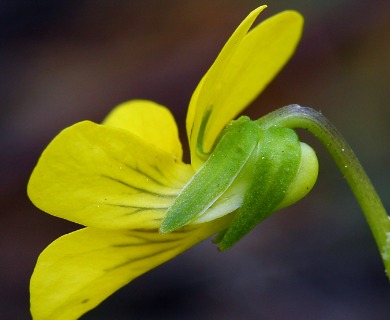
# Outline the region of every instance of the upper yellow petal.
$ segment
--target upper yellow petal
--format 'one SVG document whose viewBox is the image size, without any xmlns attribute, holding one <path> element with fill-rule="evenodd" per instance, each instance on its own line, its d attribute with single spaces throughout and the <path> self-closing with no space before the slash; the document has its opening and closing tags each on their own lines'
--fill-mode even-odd
<svg viewBox="0 0 390 320">
<path fill-rule="evenodd" d="M 133 100 L 121 104 L 112 110 L 103 122 L 103 124 L 120 128 L 125 129 L 142 138 L 160 148 L 176 156 L 180 161 L 182 158 L 182 149 L 178 134 L 178 130 L 174 118 L 168 109 L 154 102 L 146 100 Z"/>
<path fill-rule="evenodd" d="M 58 239 L 51 244 L 41 253 L 31 279 L 30 289 L 31 293 L 31 311 L 34 319 L 45 320 L 65 320 L 76 319 L 89 310 L 96 306 L 114 292 L 140 275 L 173 258 L 190 247 L 227 227 L 228 220 L 227 218 L 198 226 L 186 228 L 174 233 L 163 235 L 155 231 L 115 231 L 87 228 L 66 235 Z"/>
<path fill-rule="evenodd" d="M 239 26 L 228 41 L 215 61 L 200 83 L 191 100 L 187 121 L 187 133 L 189 137 L 192 163 L 196 170 L 204 161 L 202 154 L 210 152 L 218 136 L 227 123 L 239 114 L 266 86 L 281 69 L 291 56 L 295 49 L 301 35 L 303 23 L 302 15 L 294 11 L 286 11 L 265 20 L 247 34 L 246 33 L 256 17 L 264 7 L 260 7 L 251 13 Z"/>
<path fill-rule="evenodd" d="M 129 132 L 125 130 L 85 121 L 74 125 L 61 132 L 49 145 L 43 153 L 31 176 L 28 186 L 28 194 L 33 203 L 39 208 L 46 212 L 59 217 L 85 225 L 103 228 L 158 228 L 166 210 L 171 204 L 178 193 L 193 174 L 191 166 L 179 162 L 175 156 L 160 149 Z"/>
<path fill-rule="evenodd" d="M 207 121 L 206 117 L 210 109 L 217 106 L 210 104 L 214 98 L 214 91 L 220 86 L 219 79 L 229 63 L 232 57 L 251 26 L 260 12 L 266 8 L 266 6 L 262 6 L 252 11 L 245 19 L 244 19 L 225 44 L 214 63 L 200 82 L 195 90 L 190 102 L 186 122 L 186 128 L 190 146 L 191 156 L 191 161 L 196 170 L 204 162 L 199 157 L 202 150 L 197 150 L 198 137 L 202 126 L 202 122 Z M 202 140 L 200 143 L 203 145 Z M 208 150 L 203 150 L 207 152 Z"/>
</svg>

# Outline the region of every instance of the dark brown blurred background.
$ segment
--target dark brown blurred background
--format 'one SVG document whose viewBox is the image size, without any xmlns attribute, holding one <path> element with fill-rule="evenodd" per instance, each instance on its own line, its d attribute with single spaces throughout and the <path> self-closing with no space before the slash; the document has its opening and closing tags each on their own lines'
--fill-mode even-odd
<svg viewBox="0 0 390 320">
<path fill-rule="evenodd" d="M 247 13 L 263 2 L 246 0 L 144 1 L 41 1 L 3 0 L 0 4 L 0 144 L 1 149 L 0 311 L 0 319 L 29 319 L 28 282 L 38 255 L 53 239 L 79 227 L 42 213 L 29 202 L 25 191 L 29 175 L 44 147 L 61 129 L 78 121 L 88 119 L 98 122 L 118 103 L 133 98 L 151 99 L 168 106 L 177 118 L 185 142 L 184 120 L 191 93 L 227 38 Z M 377 249 L 358 206 L 341 175 L 321 145 L 303 133 L 302 137 L 317 149 L 321 167 L 318 183 L 312 193 L 298 204 L 275 215 L 259 226 L 230 251 L 219 253 L 208 240 L 176 259 L 143 276 L 121 290 L 82 319 L 298 319 L 337 320 L 390 319 L 390 290 Z M 382 0 L 288 0 L 282 1 L 266 1 L 269 7 L 260 19 L 285 9 L 297 9 L 306 19 L 304 36 L 295 56 L 278 77 L 245 113 L 255 119 L 279 106 L 296 103 L 319 109 L 334 122 L 350 143 L 371 177 L 386 207 L 390 209 L 390 147 L 390 2 Z"/>
</svg>

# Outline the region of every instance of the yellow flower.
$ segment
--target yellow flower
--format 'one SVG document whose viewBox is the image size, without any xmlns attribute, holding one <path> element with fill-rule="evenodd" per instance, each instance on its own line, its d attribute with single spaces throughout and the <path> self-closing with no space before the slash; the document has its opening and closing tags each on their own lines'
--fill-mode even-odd
<svg viewBox="0 0 390 320">
<path fill-rule="evenodd" d="M 59 238 L 49 245 L 40 256 L 31 279 L 31 311 L 35 319 L 75 319 L 96 306 L 114 292 L 140 275 L 174 257 L 199 242 L 227 228 L 232 220 L 231 211 L 236 209 L 234 204 L 225 203 L 220 206 L 219 217 L 203 223 L 191 223 L 171 233 L 163 234 L 158 231 L 168 209 L 186 184 L 203 165 L 224 127 L 254 99 L 280 70 L 293 53 L 301 35 L 303 20 L 299 14 L 293 11 L 285 11 L 266 20 L 248 32 L 255 19 L 266 6 L 261 6 L 249 14 L 230 37 L 215 61 L 197 87 L 190 102 L 186 124 L 191 154 L 191 165 L 182 162 L 182 151 L 175 122 L 168 109 L 151 101 L 137 100 L 124 103 L 113 110 L 102 124 L 83 121 L 63 130 L 46 148 L 33 172 L 28 185 L 28 194 L 33 203 L 45 212 L 87 226 L 82 229 Z"/>
</svg>

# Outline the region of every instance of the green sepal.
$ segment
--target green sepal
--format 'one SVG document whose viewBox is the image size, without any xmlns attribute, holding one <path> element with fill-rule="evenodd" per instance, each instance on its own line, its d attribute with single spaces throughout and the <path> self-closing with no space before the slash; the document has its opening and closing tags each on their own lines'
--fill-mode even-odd
<svg viewBox="0 0 390 320">
<path fill-rule="evenodd" d="M 228 229 L 224 229 L 226 230 L 223 230 L 216 234 L 216 236 L 212 239 L 212 243 L 217 244 L 219 244 L 222 240 Z"/>
<path fill-rule="evenodd" d="M 251 182 L 248 189 L 245 194 L 242 206 L 239 210 L 226 232 L 220 240 L 219 245 L 219 250 L 226 250 L 232 246 L 251 230 L 260 222 L 269 217 L 278 205 L 282 202 L 285 197 L 287 192 L 297 173 L 301 159 L 301 148 L 300 143 L 296 134 L 292 129 L 280 127 L 272 127 L 267 130 L 261 136 L 255 151 L 251 155 L 257 159 Z"/>
<path fill-rule="evenodd" d="M 183 189 L 167 212 L 163 220 L 159 231 L 163 233 L 168 233 L 188 224 L 201 215 L 228 189 L 249 159 L 256 147 L 261 132 L 256 123 L 252 121 L 247 117 L 242 117 L 237 120 L 230 123 L 224 130 L 214 150 L 208 159 Z"/>
</svg>

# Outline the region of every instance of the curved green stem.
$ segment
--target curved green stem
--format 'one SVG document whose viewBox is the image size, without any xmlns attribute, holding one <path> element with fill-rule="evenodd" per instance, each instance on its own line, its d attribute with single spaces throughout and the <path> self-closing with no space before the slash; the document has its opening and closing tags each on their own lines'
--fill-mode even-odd
<svg viewBox="0 0 390 320">
<path fill-rule="evenodd" d="M 272 126 L 280 126 L 292 128 L 302 128 L 307 130 L 320 140 L 327 149 L 331 155 L 347 181 L 364 213 L 380 252 L 384 263 L 387 275 L 390 279 L 390 219 L 381 201 L 370 180 L 356 156 L 343 137 L 329 120 L 324 117 L 321 113 L 309 108 L 296 105 L 290 105 L 275 111 L 263 117 L 256 121 L 260 127 L 266 129 Z"/>
</svg>

